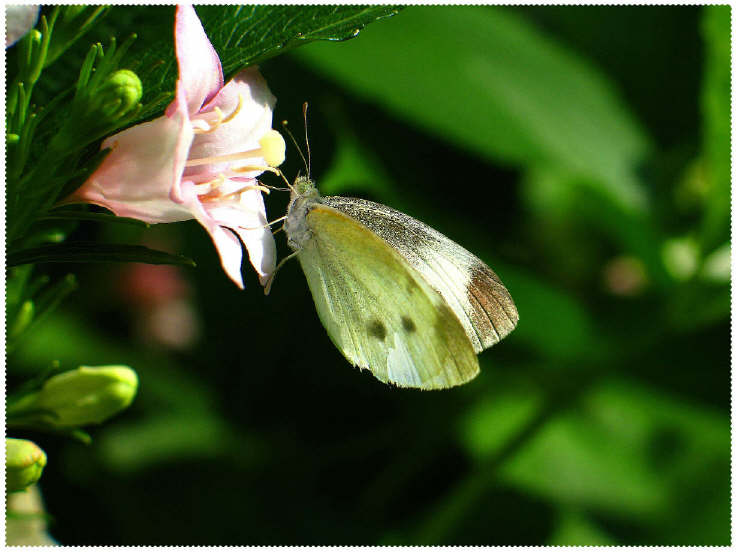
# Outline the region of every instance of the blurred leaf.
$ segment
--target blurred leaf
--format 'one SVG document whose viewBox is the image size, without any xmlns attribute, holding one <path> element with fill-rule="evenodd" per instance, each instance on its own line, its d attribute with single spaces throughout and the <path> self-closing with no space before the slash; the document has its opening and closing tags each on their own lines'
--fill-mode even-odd
<svg viewBox="0 0 736 552">
<path fill-rule="evenodd" d="M 705 159 L 708 188 L 705 213 L 701 229 L 701 247 L 703 253 L 708 253 L 714 248 L 721 244 L 728 234 L 730 208 L 731 172 L 730 158 L 731 146 L 730 140 L 731 132 L 731 33 L 730 22 L 732 6 L 704 6 L 701 28 L 705 47 L 705 63 L 701 99 L 701 108 L 703 115 L 703 147 Z"/>
<path fill-rule="evenodd" d="M 723 244 L 704 258 L 699 275 L 703 280 L 715 283 L 725 284 L 729 281 L 731 273 L 731 252 L 730 241 Z"/>
<path fill-rule="evenodd" d="M 583 514 L 574 510 L 564 509 L 561 513 L 559 523 L 550 539 L 546 544 L 552 546 L 609 546 L 617 543 L 591 520 Z"/>
<path fill-rule="evenodd" d="M 649 149 L 648 140 L 609 82 L 596 68 L 534 29 L 524 19 L 504 8 L 433 7 L 409 8 L 389 24 L 374 27 L 359 42 L 329 48 L 319 44 L 297 50 L 293 55 L 363 98 L 378 102 L 393 112 L 441 136 L 495 160 L 524 165 L 560 166 L 597 180 L 612 201 L 628 211 L 641 211 L 645 195 L 631 172 Z"/>
<path fill-rule="evenodd" d="M 528 387 L 504 389 L 471 405 L 461 422 L 461 437 L 466 447 L 473 456 L 481 460 L 498 453 L 504 445 L 524 427 L 540 410 L 542 406 L 542 399 L 538 390 Z"/>
<path fill-rule="evenodd" d="M 337 148 L 333 155 L 332 163 L 318 183 L 321 194 L 326 195 L 338 194 L 347 190 L 354 191 L 366 191 L 382 200 L 395 206 L 400 202 L 395 183 L 372 151 L 364 147 L 340 115 L 334 115 L 330 120 L 336 127 L 337 137 L 336 144 Z"/>
<path fill-rule="evenodd" d="M 712 479 L 728 480 L 729 430 L 726 416 L 673 398 L 630 381 L 608 380 L 592 389 L 579 406 L 549 421 L 500 471 L 503 479 L 531 492 L 540 494 L 562 505 L 589 508 L 632 520 L 639 524 L 660 523 L 688 507 L 675 499 L 691 488 L 712 488 Z M 721 527 L 722 535 L 728 536 L 728 522 Z M 704 506 L 712 499 L 701 495 Z"/>
<path fill-rule="evenodd" d="M 528 205 L 543 220 L 554 220 L 573 227 L 575 234 L 581 234 L 559 245 L 566 255 L 571 247 L 578 249 L 581 242 L 591 237 L 581 232 L 590 227 L 602 231 L 624 252 L 635 255 L 645 264 L 648 277 L 664 289 L 671 284 L 672 278 L 664 267 L 660 252 L 662 237 L 651 216 L 625 209 L 620 204 L 612 203 L 594 181 L 566 169 L 543 167 L 535 167 L 527 171 L 522 183 L 522 194 Z M 600 239 L 596 236 L 593 245 L 595 249 L 600 249 Z M 574 258 L 560 262 L 574 262 Z"/>
<path fill-rule="evenodd" d="M 709 283 L 694 280 L 685 283 L 677 288 L 676 292 L 671 295 L 666 308 L 666 318 L 676 330 L 683 332 L 691 332 L 702 327 L 725 321 L 729 317 L 731 304 L 731 294 L 728 286 L 715 286 Z M 688 338 L 684 334 L 682 338 Z"/>
<path fill-rule="evenodd" d="M 265 60 L 298 46 L 317 40 L 340 41 L 354 38 L 368 24 L 376 20 L 396 14 L 400 8 L 389 6 L 284 6 L 268 5 L 246 6 L 203 5 L 196 8 L 207 34 L 220 57 L 226 79 L 232 76 L 245 67 Z M 147 47 L 131 68 L 140 74 L 144 87 L 144 109 L 138 120 L 149 116 L 173 99 L 177 70 L 172 36 Z M 129 10 L 129 5 L 116 8 Z"/>
<path fill-rule="evenodd" d="M 505 339 L 522 343 L 548 360 L 568 360 L 586 358 L 602 358 L 611 353 L 598 335 L 588 312 L 573 296 L 547 283 L 526 271 L 494 262 L 493 266 L 511 293 L 520 315 L 520 319 L 516 329 Z"/>
<path fill-rule="evenodd" d="M 7 258 L 7 267 L 31 263 L 58 262 L 71 263 L 98 262 L 139 262 L 151 264 L 169 264 L 189 266 L 196 266 L 195 262 L 185 257 L 151 249 L 140 245 L 104 244 L 93 242 L 75 242 L 44 246 L 23 250 L 9 254 Z"/>
<path fill-rule="evenodd" d="M 179 461 L 194 458 L 215 458 L 221 456 L 230 449 L 237 436 L 224 421 L 214 416 L 205 416 L 198 412 L 188 416 L 184 413 L 154 414 L 134 424 L 122 424 L 105 433 L 103 437 L 97 440 L 98 452 L 109 469 L 122 473 L 130 473 L 175 459 Z"/>
<path fill-rule="evenodd" d="M 663 244 L 662 253 L 664 264 L 673 276 L 679 280 L 686 280 L 692 277 L 698 267 L 698 257 L 697 245 L 691 236 L 685 236 L 669 239 Z"/>
</svg>

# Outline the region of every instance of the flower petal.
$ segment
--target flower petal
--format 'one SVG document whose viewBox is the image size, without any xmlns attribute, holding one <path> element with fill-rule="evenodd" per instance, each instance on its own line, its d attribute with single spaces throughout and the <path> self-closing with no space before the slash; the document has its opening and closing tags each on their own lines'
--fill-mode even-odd
<svg viewBox="0 0 736 552">
<path fill-rule="evenodd" d="M 227 276 L 240 288 L 244 288 L 241 271 L 242 259 L 242 248 L 239 240 L 230 230 L 219 226 L 215 226 L 209 227 L 205 226 L 212 239 L 220 257 L 222 267 Z"/>
<path fill-rule="evenodd" d="M 241 193 L 239 201 L 236 197 L 226 202 L 221 200 L 207 207 L 208 212 L 217 224 L 228 227 L 237 233 L 247 250 L 251 264 L 259 274 L 259 280 L 263 286 L 267 282 L 275 267 L 276 253 L 275 241 L 272 232 L 268 226 L 262 194 L 259 190 L 251 189 Z"/>
<path fill-rule="evenodd" d="M 208 38 L 192 5 L 181 5 L 176 8 L 175 36 L 176 54 L 178 63 L 179 79 L 183 84 L 186 92 L 188 109 L 190 114 L 198 112 L 203 105 L 211 100 L 223 86 L 224 80 L 219 58 Z"/>
<path fill-rule="evenodd" d="M 6 5 L 6 48 L 12 45 L 26 34 L 36 24 L 40 10 L 40 5 Z"/>
<path fill-rule="evenodd" d="M 169 116 L 162 116 L 152 121 L 134 126 L 110 137 L 103 142 L 102 147 L 112 149 L 100 166 L 84 184 L 61 203 L 89 202 L 105 207 L 117 215 L 134 218 L 150 223 L 172 222 L 192 219 L 192 213 L 179 202 L 172 201 L 172 192 L 178 185 L 193 135 L 186 113 L 182 106 Z"/>
<path fill-rule="evenodd" d="M 239 110 L 232 120 L 222 124 L 213 132 L 196 135 L 190 151 L 190 159 L 197 159 L 240 152 L 260 148 L 259 141 L 267 131 L 271 129 L 273 108 L 276 102 L 265 81 L 255 66 L 242 71 L 226 84 L 204 109 L 209 110 L 219 108 L 226 117 Z M 265 166 L 263 158 L 255 157 L 238 162 L 212 164 L 186 168 L 185 177 L 197 180 L 206 179 L 221 172 L 226 172 L 229 167 L 238 167 L 246 165 Z M 263 171 L 259 170 L 242 173 L 243 177 L 253 178 Z"/>
<path fill-rule="evenodd" d="M 221 226 L 211 215 L 199 199 L 196 192 L 196 186 L 193 182 L 185 180 L 181 182 L 179 200 L 185 205 L 196 219 L 207 231 L 212 239 L 220 257 L 222 268 L 231 280 L 242 289 L 244 288 L 241 271 L 242 259 L 242 248 L 240 242 L 233 232 Z"/>
</svg>

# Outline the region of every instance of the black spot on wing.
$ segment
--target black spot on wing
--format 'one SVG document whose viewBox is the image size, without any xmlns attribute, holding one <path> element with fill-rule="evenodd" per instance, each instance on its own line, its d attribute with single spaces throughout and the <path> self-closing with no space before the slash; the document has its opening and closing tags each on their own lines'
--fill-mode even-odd
<svg viewBox="0 0 736 552">
<path fill-rule="evenodd" d="M 370 335 L 382 341 L 384 340 L 387 334 L 386 327 L 380 320 L 374 320 L 369 323 L 367 328 Z"/>
<path fill-rule="evenodd" d="M 412 333 L 416 331 L 416 327 L 415 324 L 411 318 L 407 316 L 402 316 L 401 319 L 402 325 L 404 329 L 407 333 Z"/>
</svg>

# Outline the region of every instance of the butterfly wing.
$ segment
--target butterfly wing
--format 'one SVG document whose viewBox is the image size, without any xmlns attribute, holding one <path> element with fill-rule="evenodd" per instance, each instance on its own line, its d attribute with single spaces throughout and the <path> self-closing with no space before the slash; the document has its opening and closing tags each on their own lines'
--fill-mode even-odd
<svg viewBox="0 0 736 552">
<path fill-rule="evenodd" d="M 442 234 L 410 216 L 381 204 L 361 199 L 331 196 L 321 198 L 323 203 L 357 220 L 393 247 L 421 276 L 432 287 L 437 290 L 459 319 L 476 352 L 480 352 L 498 342 L 514 329 L 518 321 L 518 313 L 510 294 L 493 270 L 474 255 Z"/>
<path fill-rule="evenodd" d="M 370 370 L 379 380 L 400 386 L 428 389 L 447 388 L 467 382 L 479 373 L 477 357 L 461 323 L 438 292 L 426 283 L 418 272 L 383 240 L 355 219 L 329 206 L 314 203 L 306 216 L 306 223 L 312 235 L 302 246 L 298 258 L 305 274 L 320 318 L 333 342 L 352 364 Z"/>
</svg>

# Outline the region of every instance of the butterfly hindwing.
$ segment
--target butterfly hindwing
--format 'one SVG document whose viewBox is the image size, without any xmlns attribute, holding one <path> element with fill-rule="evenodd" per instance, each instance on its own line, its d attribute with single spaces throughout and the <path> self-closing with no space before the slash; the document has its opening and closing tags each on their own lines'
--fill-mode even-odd
<svg viewBox="0 0 736 552">
<path fill-rule="evenodd" d="M 311 238 L 304 243 L 298 258 L 305 274 L 320 318 L 332 340 L 350 362 L 362 368 L 368 368 L 379 380 L 402 386 L 428 389 L 449 387 L 465 383 L 477 375 L 479 368 L 473 345 L 458 317 L 442 296 L 383 239 L 356 219 L 341 211 L 316 202 L 310 208 L 306 218 L 307 227 L 311 230 Z"/>
<path fill-rule="evenodd" d="M 371 231 L 391 245 L 420 275 L 424 280 L 440 294 L 459 319 L 476 352 L 480 352 L 501 340 L 517 325 L 518 314 L 511 296 L 494 271 L 474 255 L 439 232 L 410 216 L 381 204 L 361 199 L 333 196 L 320 198 L 323 203 L 359 221 Z"/>
</svg>

